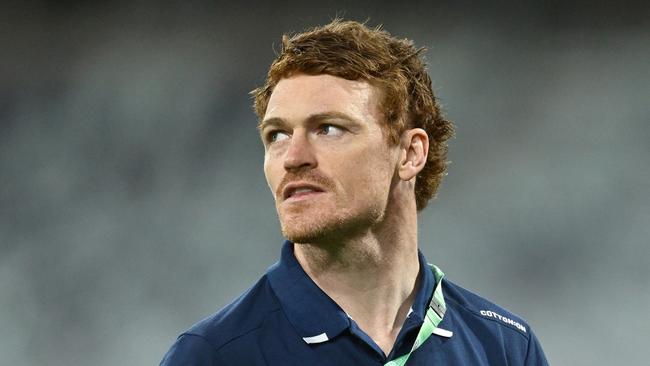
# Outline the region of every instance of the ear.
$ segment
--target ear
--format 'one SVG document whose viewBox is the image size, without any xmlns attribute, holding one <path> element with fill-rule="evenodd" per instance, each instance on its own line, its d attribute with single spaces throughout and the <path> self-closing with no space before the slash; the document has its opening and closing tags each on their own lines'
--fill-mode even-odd
<svg viewBox="0 0 650 366">
<path fill-rule="evenodd" d="M 413 179 L 424 167 L 427 161 L 429 146 L 429 142 L 427 132 L 420 128 L 413 128 L 405 131 L 400 138 L 400 154 L 398 164 L 398 172 L 401 180 L 406 181 Z"/>
</svg>

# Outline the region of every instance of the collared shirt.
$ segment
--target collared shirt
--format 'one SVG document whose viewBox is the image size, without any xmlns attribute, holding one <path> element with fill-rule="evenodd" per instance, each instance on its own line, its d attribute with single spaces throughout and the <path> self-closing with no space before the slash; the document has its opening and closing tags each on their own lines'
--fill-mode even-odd
<svg viewBox="0 0 650 366">
<path fill-rule="evenodd" d="M 411 351 L 416 336 L 423 321 L 436 281 L 423 255 L 419 252 L 420 284 L 414 303 L 390 353 L 386 356 L 376 343 L 326 294 L 306 274 L 294 256 L 292 243 L 286 242 L 279 262 L 272 266 L 256 284 L 232 303 L 213 315 L 201 321 L 179 336 L 161 362 L 161 366 L 191 365 L 196 366 L 219 365 L 382 365 Z M 529 327 L 522 319 L 502 308 L 444 279 L 442 288 L 447 310 L 435 333 L 411 354 L 406 365 L 548 365 L 539 343 Z"/>
</svg>

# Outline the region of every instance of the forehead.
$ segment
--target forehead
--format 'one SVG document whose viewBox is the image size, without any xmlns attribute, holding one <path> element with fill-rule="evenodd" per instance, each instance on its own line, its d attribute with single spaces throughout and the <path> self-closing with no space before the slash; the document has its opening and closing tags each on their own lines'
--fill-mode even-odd
<svg viewBox="0 0 650 366">
<path fill-rule="evenodd" d="M 264 119 L 277 118 L 290 119 L 308 115 L 335 111 L 345 113 L 365 121 L 369 116 L 378 117 L 379 88 L 364 80 L 349 80 L 327 74 L 315 75 L 298 74 L 287 78 L 281 79 L 275 87 L 268 103 Z"/>
</svg>

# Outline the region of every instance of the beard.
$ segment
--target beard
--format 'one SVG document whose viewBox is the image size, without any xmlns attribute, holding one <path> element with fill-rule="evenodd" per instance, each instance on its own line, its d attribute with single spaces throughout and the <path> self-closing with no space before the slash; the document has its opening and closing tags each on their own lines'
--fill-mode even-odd
<svg viewBox="0 0 650 366">
<path fill-rule="evenodd" d="M 317 170 L 304 171 L 287 173 L 276 190 L 276 197 L 281 197 L 285 186 L 291 182 L 300 180 L 313 183 L 324 189 L 323 196 L 302 202 L 296 202 L 286 205 L 276 198 L 276 207 L 283 236 L 294 243 L 335 243 L 348 238 L 353 238 L 368 232 L 373 226 L 383 221 L 385 217 L 388 204 L 390 188 L 379 184 L 371 178 L 365 181 L 359 181 L 356 186 L 352 186 L 345 189 Z M 374 178 L 381 180 L 381 176 L 375 174 Z"/>
<path fill-rule="evenodd" d="M 351 207 L 347 205 L 330 204 L 330 202 L 325 202 L 321 204 L 314 202 L 285 209 L 277 208 L 283 236 L 296 244 L 307 243 L 313 244 L 338 242 L 343 239 L 356 237 L 366 232 L 374 225 L 382 221 L 385 215 L 385 205 L 375 199 L 374 204 L 366 205 L 355 205 Z"/>
</svg>

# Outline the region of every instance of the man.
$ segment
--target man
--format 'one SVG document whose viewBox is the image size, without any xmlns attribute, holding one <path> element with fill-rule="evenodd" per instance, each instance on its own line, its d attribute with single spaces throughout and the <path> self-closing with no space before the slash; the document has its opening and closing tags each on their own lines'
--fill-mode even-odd
<svg viewBox="0 0 650 366">
<path fill-rule="evenodd" d="M 254 286 L 228 306 L 183 333 L 162 360 L 161 365 L 544 365 L 548 364 L 535 336 L 524 320 L 448 281 L 439 268 L 428 264 L 418 249 L 417 214 L 435 194 L 446 168 L 446 142 L 453 134 L 452 124 L 442 115 L 418 49 L 409 41 L 394 38 L 386 32 L 354 22 L 336 20 L 327 25 L 283 39 L 283 51 L 272 64 L 265 85 L 253 92 L 265 152 L 264 171 L 275 200 L 283 234 L 287 239 L 280 259 Z"/>
</svg>

